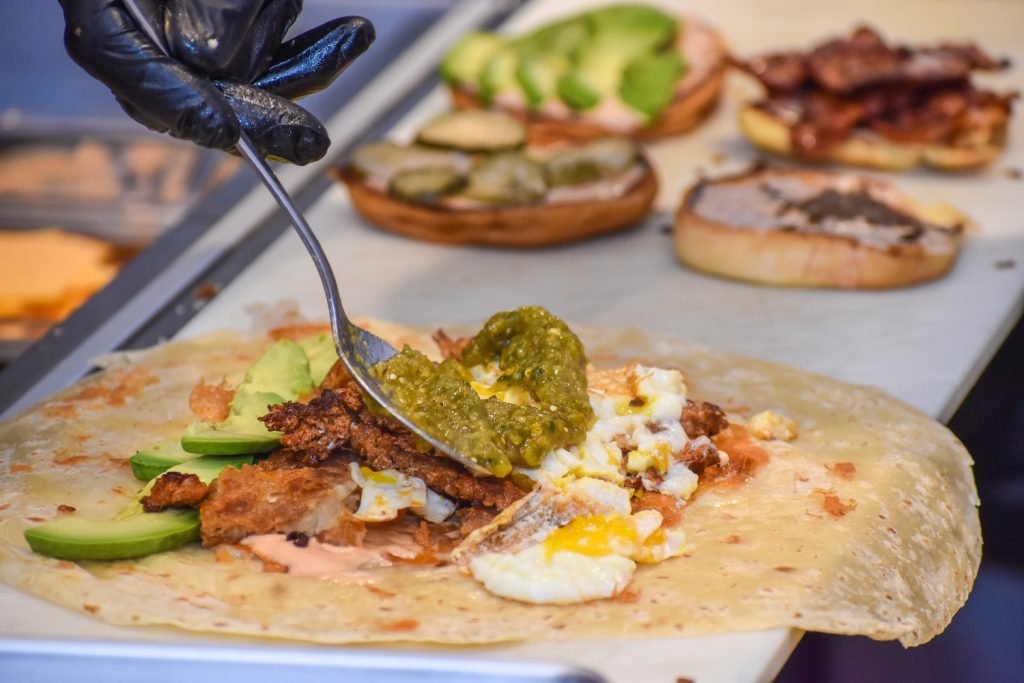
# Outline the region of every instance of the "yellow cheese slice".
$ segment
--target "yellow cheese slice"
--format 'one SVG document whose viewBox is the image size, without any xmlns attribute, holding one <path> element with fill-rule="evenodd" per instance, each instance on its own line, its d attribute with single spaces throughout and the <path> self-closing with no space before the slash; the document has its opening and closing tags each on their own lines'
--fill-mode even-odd
<svg viewBox="0 0 1024 683">
<path fill-rule="evenodd" d="M 0 231 L 0 317 L 32 316 L 59 319 L 77 307 L 94 292 L 104 286 L 116 274 L 117 266 L 113 258 L 113 248 L 109 243 L 95 238 L 71 233 L 55 228 L 27 231 Z"/>
</svg>

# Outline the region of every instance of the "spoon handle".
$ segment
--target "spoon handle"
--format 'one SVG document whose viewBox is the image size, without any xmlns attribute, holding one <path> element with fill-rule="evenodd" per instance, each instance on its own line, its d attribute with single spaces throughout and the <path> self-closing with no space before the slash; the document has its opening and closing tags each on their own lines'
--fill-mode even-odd
<svg viewBox="0 0 1024 683">
<path fill-rule="evenodd" d="M 288 217 L 310 255 L 318 272 L 327 300 L 329 318 L 336 347 L 341 343 L 342 320 L 347 320 L 341 301 L 338 285 L 329 262 L 315 234 L 273 171 L 257 150 L 245 132 L 241 131 L 236 146 L 237 150 L 255 172 Z M 140 28 L 147 36 L 167 57 L 171 55 L 163 37 L 148 21 L 136 0 L 123 0 L 126 8 Z"/>
</svg>

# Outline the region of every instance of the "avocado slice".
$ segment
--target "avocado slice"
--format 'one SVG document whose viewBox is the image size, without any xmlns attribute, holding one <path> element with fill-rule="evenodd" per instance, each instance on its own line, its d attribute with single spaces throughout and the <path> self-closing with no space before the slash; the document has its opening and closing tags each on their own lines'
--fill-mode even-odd
<svg viewBox="0 0 1024 683">
<path fill-rule="evenodd" d="M 531 107 L 536 108 L 545 103 L 558 97 L 558 84 L 563 75 L 570 70 L 570 61 L 565 55 L 556 53 L 543 53 L 539 55 L 525 55 L 520 58 L 515 74 L 518 83 L 525 94 L 528 103 Z"/>
<path fill-rule="evenodd" d="M 214 428 L 210 428 L 190 434 L 183 435 L 180 446 L 194 457 L 198 455 L 237 455 L 267 453 L 276 449 L 279 444 L 279 435 L 268 431 L 261 434 L 256 432 L 236 432 Z"/>
<path fill-rule="evenodd" d="M 546 24 L 521 37 L 516 41 L 523 53 L 542 54 L 540 53 L 559 54 L 571 57 L 575 52 L 592 34 L 592 25 L 586 15 L 583 15 Z"/>
<path fill-rule="evenodd" d="M 482 32 L 472 32 L 462 37 L 449 51 L 444 58 L 440 66 L 440 71 L 443 78 L 450 83 L 459 83 L 476 84 L 485 65 L 497 51 L 507 44 L 507 40 L 495 34 Z"/>
<path fill-rule="evenodd" d="M 236 391 L 232 406 L 232 413 L 240 414 L 253 405 L 249 400 L 254 394 L 277 394 L 282 401 L 294 400 L 302 393 L 312 390 L 315 386 L 311 376 L 309 362 L 305 352 L 296 342 L 286 339 L 281 339 L 270 345 L 267 349 L 248 369 L 245 378 Z M 266 412 L 263 405 L 261 414 Z"/>
<path fill-rule="evenodd" d="M 191 425 L 179 444 L 185 451 L 199 455 L 231 455 L 270 452 L 278 446 L 280 434 L 267 430 L 258 418 L 267 413 L 269 406 L 297 399 L 301 393 L 312 390 L 314 386 L 306 353 L 300 345 L 290 340 L 284 339 L 274 342 L 248 370 L 231 403 L 231 415 L 217 426 L 200 423 Z"/>
<path fill-rule="evenodd" d="M 238 469 L 244 465 L 253 465 L 253 454 L 248 454 L 243 456 L 194 456 L 188 461 L 175 466 L 160 474 L 166 474 L 170 472 L 177 472 L 181 474 L 194 474 L 204 483 L 209 483 L 215 479 L 228 467 Z M 139 501 L 148 496 L 156 483 L 156 476 L 142 487 L 135 499 Z M 135 508 L 129 506 L 117 514 L 119 518 L 124 517 Z"/>
<path fill-rule="evenodd" d="M 184 450 L 178 439 L 169 439 L 160 441 L 148 447 L 139 450 L 131 457 L 130 462 L 133 473 L 137 479 L 148 481 L 174 466 L 195 458 L 195 454 Z"/>
<path fill-rule="evenodd" d="M 590 24 L 583 16 L 574 18 L 545 25 L 516 41 L 519 58 L 515 74 L 518 83 L 525 94 L 529 105 L 535 108 L 558 96 L 557 82 L 570 68 L 572 59 L 591 34 Z"/>
<path fill-rule="evenodd" d="M 577 110 L 586 110 L 594 107 L 607 96 L 618 93 L 626 66 L 642 55 L 655 54 L 670 46 L 678 28 L 678 22 L 672 17 L 656 9 L 641 5 L 624 4 L 606 7 L 585 15 L 590 23 L 592 31 L 591 37 L 578 48 L 573 66 L 558 82 L 558 91 L 565 103 Z"/>
<path fill-rule="evenodd" d="M 676 84 L 685 69 L 685 63 L 681 56 L 673 52 L 667 52 L 661 54 L 641 55 L 628 64 L 624 70 L 619 93 L 623 101 L 642 113 L 652 120 L 665 109 L 672 100 L 675 94 Z"/>
<path fill-rule="evenodd" d="M 595 42 L 587 45 L 582 49 L 574 66 L 557 81 L 557 92 L 568 106 L 581 111 L 591 109 L 601 102 L 604 97 L 617 91 L 621 80 L 625 58 L 623 54 L 603 43 Z"/>
<path fill-rule="evenodd" d="M 200 526 L 198 511 L 193 509 L 172 509 L 151 513 L 143 512 L 141 500 L 152 488 L 155 482 L 151 481 L 138 494 L 135 501 L 110 520 L 93 520 L 78 516 L 69 516 L 28 529 L 23 533 L 31 549 L 40 554 L 67 560 L 109 560 L 128 559 L 175 549 L 198 539 Z M 219 456 L 194 457 L 190 460 L 172 467 L 170 471 L 195 474 L 205 483 L 210 483 L 227 467 L 236 467 L 253 462 L 251 456 Z"/>
<path fill-rule="evenodd" d="M 486 63 L 480 73 L 477 94 L 486 102 L 491 102 L 498 94 L 511 89 L 518 91 L 518 84 L 516 80 L 516 68 L 519 58 L 515 45 L 509 44 L 498 50 Z"/>
<path fill-rule="evenodd" d="M 605 42 L 610 46 L 614 44 L 619 52 L 634 56 L 647 52 L 657 51 L 669 45 L 678 30 L 678 21 L 672 16 L 653 7 L 640 4 L 620 4 L 600 8 L 585 15 L 591 23 L 596 42 Z"/>
<path fill-rule="evenodd" d="M 67 560 L 114 560 L 134 558 L 174 549 L 198 539 L 199 535 L 199 518 L 197 510 L 189 509 L 137 514 L 125 518 L 110 520 L 92 520 L 77 516 L 70 516 L 27 529 L 24 534 L 31 549 L 40 554 Z"/>
<path fill-rule="evenodd" d="M 324 333 L 300 340 L 298 343 L 305 353 L 308 360 L 311 379 L 315 386 L 320 386 L 333 366 L 338 360 L 337 350 L 334 344 L 333 336 L 329 333 Z"/>
</svg>

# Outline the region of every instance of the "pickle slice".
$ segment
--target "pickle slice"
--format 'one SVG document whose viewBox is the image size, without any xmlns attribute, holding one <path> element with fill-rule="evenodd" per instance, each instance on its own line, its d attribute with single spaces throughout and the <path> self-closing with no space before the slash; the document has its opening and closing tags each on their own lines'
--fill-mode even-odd
<svg viewBox="0 0 1024 683">
<path fill-rule="evenodd" d="M 470 152 L 497 152 L 517 149 L 523 146 L 526 140 L 526 131 L 524 125 L 514 117 L 500 112 L 483 110 L 460 110 L 441 115 L 430 121 L 420 129 L 416 141 L 422 144 Z"/>
<path fill-rule="evenodd" d="M 432 203 L 442 196 L 453 193 L 462 188 L 465 183 L 464 177 L 450 168 L 440 167 L 425 168 L 402 171 L 393 176 L 389 185 L 389 192 L 401 200 L 420 203 Z"/>
<path fill-rule="evenodd" d="M 466 173 L 470 165 L 468 156 L 455 151 L 417 145 L 403 146 L 388 141 L 377 141 L 364 144 L 356 149 L 349 160 L 350 166 L 365 176 L 381 180 L 386 183 L 397 174 L 412 170 L 427 168 L 436 169 L 445 168 L 457 173 Z"/>
<path fill-rule="evenodd" d="M 504 153 L 485 157 L 470 171 L 464 195 L 482 202 L 494 204 L 518 204 L 538 201 L 546 195 L 548 188 L 541 165 L 520 153 Z"/>
<path fill-rule="evenodd" d="M 616 137 L 608 137 L 556 153 L 545 161 L 544 169 L 547 182 L 553 187 L 591 182 L 625 171 L 635 163 L 639 157 L 638 147 L 632 140 Z"/>
</svg>

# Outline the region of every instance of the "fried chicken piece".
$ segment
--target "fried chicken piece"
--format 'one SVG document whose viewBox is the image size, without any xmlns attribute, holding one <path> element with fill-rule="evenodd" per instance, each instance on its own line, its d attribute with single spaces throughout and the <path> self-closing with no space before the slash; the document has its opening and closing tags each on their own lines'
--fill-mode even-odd
<svg viewBox="0 0 1024 683">
<path fill-rule="evenodd" d="M 202 482 L 196 474 L 175 472 L 165 472 L 156 478 L 149 494 L 140 500 L 146 512 L 157 512 L 170 508 L 178 508 L 197 507 L 208 496 L 210 487 Z"/>
<path fill-rule="evenodd" d="M 259 419 L 271 430 L 282 432 L 281 448 L 303 452 L 306 463 L 315 464 L 327 459 L 333 451 L 346 445 L 349 441 L 353 419 L 353 413 L 362 407 L 362 402 L 356 393 L 354 402 L 350 386 L 340 389 L 328 389 L 321 392 L 307 403 L 289 402 L 271 407 L 270 412 Z"/>
<path fill-rule="evenodd" d="M 226 468 L 214 483 L 210 494 L 200 507 L 201 540 L 204 546 L 209 547 L 224 543 L 237 543 L 247 536 L 257 534 L 298 532 L 340 545 L 359 545 L 365 532 L 362 523 L 352 517 L 357 497 L 352 495 L 356 488 L 347 467 L 306 467 L 270 470 L 245 464 L 241 469 Z"/>
<path fill-rule="evenodd" d="M 712 437 L 730 425 L 723 409 L 714 404 L 705 402 L 698 404 L 688 400 L 682 412 L 681 422 L 687 434 L 691 439 L 701 436 Z"/>
</svg>

